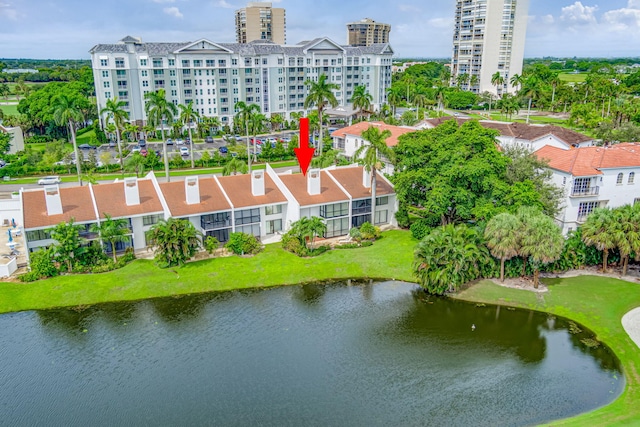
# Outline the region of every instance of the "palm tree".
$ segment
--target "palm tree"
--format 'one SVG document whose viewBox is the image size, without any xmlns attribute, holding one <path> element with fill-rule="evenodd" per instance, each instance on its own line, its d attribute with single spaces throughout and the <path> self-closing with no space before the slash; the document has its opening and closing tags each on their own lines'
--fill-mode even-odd
<svg viewBox="0 0 640 427">
<path fill-rule="evenodd" d="M 248 161 L 247 164 L 249 173 L 251 171 L 251 158 L 249 136 L 250 117 L 254 112 L 258 112 L 261 110 L 257 104 L 247 104 L 243 101 L 240 101 L 235 104 L 234 108 L 238 111 L 236 115 L 237 120 L 239 124 L 243 124 L 246 130 L 246 144 Z"/>
<path fill-rule="evenodd" d="M 106 101 L 106 106 L 100 110 L 100 114 L 106 114 L 109 121 L 112 120 L 115 126 L 116 134 L 116 138 L 121 170 L 122 171 L 124 170 L 124 166 L 121 143 L 121 130 L 124 126 L 124 122 L 129 118 L 129 113 L 123 109 L 128 104 L 124 101 L 120 100 L 116 97 Z"/>
<path fill-rule="evenodd" d="M 402 99 L 402 94 L 397 86 L 390 86 L 387 90 L 387 101 L 392 108 L 393 117 L 395 118 L 396 114 L 396 110 L 397 106 L 401 103 Z"/>
<path fill-rule="evenodd" d="M 179 105 L 180 113 L 179 119 L 181 123 L 188 127 L 188 131 L 190 147 L 191 168 L 193 169 L 195 167 L 193 146 L 192 129 L 192 123 L 197 121 L 200 117 L 199 113 L 195 110 L 194 111 L 193 102 L 189 102 L 186 106 L 181 104 Z"/>
<path fill-rule="evenodd" d="M 324 235 L 327 228 L 325 223 L 320 217 L 312 216 L 306 224 L 306 231 L 311 240 L 311 245 L 310 249 L 313 250 L 314 240 L 315 242 L 315 237 L 319 237 Z"/>
<path fill-rule="evenodd" d="M 76 138 L 76 124 L 84 120 L 81 110 L 78 103 L 80 101 L 75 97 L 70 97 L 66 94 L 62 93 L 54 98 L 52 107 L 54 112 L 53 114 L 55 122 L 60 126 L 68 126 L 69 133 L 73 147 L 74 152 L 76 156 L 76 168 L 79 183 L 82 187 L 81 164 L 80 153 L 78 152 Z"/>
<path fill-rule="evenodd" d="M 531 75 L 525 79 L 523 83 L 520 91 L 520 95 L 528 98 L 528 107 L 526 123 L 529 123 L 531 107 L 533 100 L 539 99 L 542 95 L 543 90 L 541 82 L 539 78 L 535 75 Z"/>
<path fill-rule="evenodd" d="M 424 105 L 426 104 L 427 100 L 426 96 L 422 94 L 418 93 L 416 93 L 413 98 L 413 102 L 416 108 L 416 120 L 420 120 L 419 115 L 420 108 L 425 106 Z"/>
<path fill-rule="evenodd" d="M 633 206 L 626 205 L 616 208 L 611 212 L 614 216 L 613 225 L 614 227 L 612 231 L 614 241 L 619 251 L 623 262 L 622 271 L 623 276 L 627 274 L 629 258 L 632 252 L 636 252 L 638 258 L 638 248 L 640 248 L 640 203 Z"/>
<path fill-rule="evenodd" d="M 125 123 L 124 126 L 124 130 L 129 136 L 129 140 L 132 141 L 136 141 L 137 139 L 137 134 L 139 129 L 138 126 L 132 123 Z"/>
<path fill-rule="evenodd" d="M 304 103 L 304 108 L 307 109 L 314 105 L 316 106 L 318 114 L 320 128 L 319 131 L 319 140 L 318 151 L 321 155 L 323 148 L 322 113 L 326 106 L 329 105 L 333 108 L 337 107 L 339 104 L 332 90 L 338 90 L 341 88 L 336 84 L 327 82 L 327 75 L 321 74 L 316 82 L 309 79 L 305 83 L 309 88 L 308 94 Z"/>
<path fill-rule="evenodd" d="M 254 136 L 253 152 L 254 162 L 257 162 L 257 154 L 256 152 L 258 144 L 256 140 L 256 136 L 262 131 L 264 125 L 267 120 L 266 116 L 257 111 L 252 113 L 249 117 L 249 122 L 253 136 Z"/>
<path fill-rule="evenodd" d="M 284 117 L 280 114 L 272 113 L 269 120 L 271 127 L 272 131 L 280 131 L 284 122 Z"/>
<path fill-rule="evenodd" d="M 456 81 L 458 88 L 463 88 L 461 87 L 466 86 L 469 84 L 470 78 L 469 74 L 464 73 L 459 75 L 458 74 Z"/>
<path fill-rule="evenodd" d="M 160 89 L 157 91 L 145 94 L 145 100 L 147 101 L 145 105 L 145 110 L 148 120 L 154 127 L 161 126 L 161 134 L 163 149 L 163 154 L 165 169 L 166 181 L 170 183 L 169 166 L 169 161 L 167 153 L 167 148 L 164 131 L 165 121 L 171 123 L 178 112 L 177 107 L 166 99 L 166 94 L 164 89 Z"/>
<path fill-rule="evenodd" d="M 113 259 L 114 263 L 117 263 L 116 247 L 116 243 L 121 242 L 127 242 L 131 240 L 130 231 L 128 227 L 128 220 L 123 218 L 113 219 L 110 215 L 105 213 L 104 216 L 105 218 L 97 223 L 91 224 L 91 231 L 94 232 L 99 233 L 101 239 L 109 243 L 112 251 Z"/>
<path fill-rule="evenodd" d="M 524 225 L 524 229 L 522 233 L 521 246 L 520 251 L 522 255 L 529 257 L 534 270 L 534 288 L 538 288 L 539 269 L 540 265 L 555 261 L 560 257 L 564 246 L 564 240 L 560 229 L 551 218 L 543 214 L 539 214 L 532 217 Z"/>
<path fill-rule="evenodd" d="M 504 265 L 506 260 L 518 255 L 520 247 L 522 224 L 518 217 L 509 213 L 504 213 L 494 216 L 487 224 L 484 234 L 488 248 L 490 249 L 492 255 L 500 260 L 500 280 L 504 283 Z"/>
<path fill-rule="evenodd" d="M 524 80 L 522 76 L 521 75 L 516 73 L 510 79 L 510 83 L 512 87 L 516 89 L 520 86 L 521 86 Z"/>
<path fill-rule="evenodd" d="M 4 97 L 6 102 L 8 99 L 8 95 L 9 95 L 11 91 L 9 87 L 6 83 L 2 83 L 1 85 L 0 83 L 0 96 Z"/>
<path fill-rule="evenodd" d="M 439 111 L 443 110 L 444 106 L 444 96 L 446 92 L 447 87 L 442 85 L 438 85 L 434 86 L 434 97 L 437 102 L 437 108 Z"/>
<path fill-rule="evenodd" d="M 470 88 L 472 89 L 478 86 L 479 82 L 479 78 L 477 74 L 472 74 L 470 77 L 469 84 L 470 82 Z"/>
<path fill-rule="evenodd" d="M 354 108 L 358 109 L 358 114 L 360 116 L 363 111 L 367 112 L 371 108 L 371 104 L 373 100 L 373 96 L 369 93 L 364 85 L 359 85 L 354 88 L 352 97 L 351 102 Z"/>
<path fill-rule="evenodd" d="M 594 246 L 603 252 L 603 266 L 602 271 L 607 272 L 608 250 L 615 247 L 614 228 L 614 223 L 615 219 L 611 211 L 607 208 L 596 208 L 590 213 L 582 227 L 582 236 L 584 243 L 590 246 Z"/>
<path fill-rule="evenodd" d="M 504 78 L 498 70 L 497 72 L 492 75 L 491 82 L 495 87 L 496 85 L 496 93 L 499 97 L 500 96 L 499 89 L 500 86 L 504 85 Z"/>
<path fill-rule="evenodd" d="M 376 181 L 377 171 L 383 168 L 384 164 L 381 160 L 382 157 L 392 161 L 394 156 L 394 152 L 386 143 L 386 139 L 391 136 L 391 132 L 387 130 L 380 132 L 379 127 L 371 126 L 362 133 L 362 138 L 369 144 L 364 144 L 355 151 L 353 158 L 360 159 L 366 169 L 368 169 L 371 175 L 370 179 L 371 203 L 371 210 L 372 214 L 371 223 L 375 225 L 376 190 L 377 180 Z"/>
<path fill-rule="evenodd" d="M 222 174 L 225 176 L 232 175 L 230 174 L 237 175 L 238 173 L 242 174 L 246 173 L 248 169 L 247 165 L 236 157 L 232 157 L 230 161 L 224 166 Z"/>
<path fill-rule="evenodd" d="M 194 256 L 201 246 L 201 240 L 202 235 L 189 220 L 170 218 L 167 220 L 162 220 L 157 223 L 150 229 L 149 236 L 150 246 L 154 248 L 156 261 L 163 267 L 181 265 Z"/>
</svg>

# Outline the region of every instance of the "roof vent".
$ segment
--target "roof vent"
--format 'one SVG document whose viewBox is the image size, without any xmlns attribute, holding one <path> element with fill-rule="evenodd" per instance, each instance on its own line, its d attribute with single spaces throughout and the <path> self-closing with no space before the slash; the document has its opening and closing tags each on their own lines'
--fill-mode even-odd
<svg viewBox="0 0 640 427">
<path fill-rule="evenodd" d="M 191 205 L 192 204 L 200 204 L 199 180 L 197 176 L 192 176 L 185 179 L 185 187 L 186 203 Z"/>
<path fill-rule="evenodd" d="M 307 174 L 307 190 L 309 195 L 319 195 L 321 192 L 321 186 L 320 169 L 310 169 Z"/>
<path fill-rule="evenodd" d="M 140 200 L 138 184 L 137 178 L 133 177 L 124 179 L 125 201 L 127 206 L 138 205 L 140 204 Z"/>
<path fill-rule="evenodd" d="M 58 215 L 63 213 L 60 193 L 58 184 L 53 186 L 46 186 L 44 189 L 46 206 L 47 210 L 47 215 Z"/>
</svg>

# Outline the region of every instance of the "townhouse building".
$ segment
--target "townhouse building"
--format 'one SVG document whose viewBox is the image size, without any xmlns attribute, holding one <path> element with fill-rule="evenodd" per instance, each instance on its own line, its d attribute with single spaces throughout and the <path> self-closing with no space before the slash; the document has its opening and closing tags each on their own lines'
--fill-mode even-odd
<svg viewBox="0 0 640 427">
<path fill-rule="evenodd" d="M 29 252 L 53 244 L 49 230 L 60 223 L 72 220 L 81 227 L 81 236 L 88 240 L 96 240 L 100 237 L 92 231 L 92 226 L 109 216 L 116 219 L 122 218 L 128 222 L 130 241 L 118 244 L 115 248 L 118 252 L 130 246 L 137 250 L 147 249 L 148 244 L 147 233 L 158 221 L 172 217 L 187 219 L 205 236 L 213 236 L 223 243 L 227 241 L 230 233 L 240 231 L 255 235 L 264 243 L 279 242 L 282 233 L 287 231 L 292 223 L 303 217 L 319 216 L 327 223 L 326 238 L 347 235 L 350 228 L 372 220 L 379 226 L 395 225 L 396 195 L 390 182 L 378 173 L 376 191 L 376 212 L 371 213 L 370 173 L 359 165 L 335 168 L 309 170 L 306 177 L 301 174 L 277 174 L 268 164 L 266 170 L 255 170 L 250 174 L 226 176 L 186 177 L 184 181 L 160 183 L 152 173 L 143 178 L 129 178 L 111 183 L 78 187 L 47 186 L 42 189 L 21 191 L 21 196 L 26 246 Z"/>
<path fill-rule="evenodd" d="M 536 151 L 535 155 L 547 161 L 552 172 L 552 182 L 564 190 L 564 198 L 557 221 L 561 226 L 564 234 L 576 229 L 584 222 L 589 214 L 597 207 L 607 207 L 612 208 L 640 202 L 640 192 L 636 178 L 640 172 L 640 143 L 622 143 L 611 146 L 601 147 L 587 147 L 564 149 L 552 146 L 546 146 Z"/>
<path fill-rule="evenodd" d="M 340 86 L 334 93 L 340 105 L 349 104 L 354 88 L 362 84 L 372 96 L 372 107 L 377 110 L 386 100 L 386 89 L 390 86 L 393 50 L 388 43 L 379 43 L 364 47 L 341 46 L 325 36 L 291 45 L 277 44 L 263 40 L 246 43 L 219 43 L 204 39 L 191 42 L 165 42 L 155 43 L 143 42 L 138 38 L 128 36 L 114 44 L 99 44 L 90 49 L 98 109 L 105 107 L 107 100 L 116 97 L 124 102 L 131 121 L 143 126 L 147 119 L 144 109 L 144 94 L 164 88 L 171 103 L 178 104 L 193 103 L 201 116 L 218 117 L 223 125 L 231 124 L 235 113 L 235 104 L 240 101 L 250 104 L 257 104 L 267 117 L 277 114 L 290 121 L 292 113 L 304 112 L 304 102 L 308 93 L 307 80 L 316 81 L 321 74 L 327 75 L 330 82 Z"/>
</svg>

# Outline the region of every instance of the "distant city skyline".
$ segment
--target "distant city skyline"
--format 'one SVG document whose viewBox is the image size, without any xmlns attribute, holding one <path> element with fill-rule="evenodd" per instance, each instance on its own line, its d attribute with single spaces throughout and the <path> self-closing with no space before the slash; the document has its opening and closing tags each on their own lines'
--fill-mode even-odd
<svg viewBox="0 0 640 427">
<path fill-rule="evenodd" d="M 191 0 L 110 0 L 97 4 L 83 0 L 0 0 L 0 58 L 66 59 L 89 59 L 89 49 L 99 43 L 113 43 L 128 35 L 140 37 L 145 41 L 193 41 L 204 38 L 219 42 L 235 42 L 235 10 L 245 7 L 248 1 L 222 0 L 199 1 Z M 390 41 L 397 57 L 426 58 L 451 58 L 455 2 L 451 0 L 431 0 L 427 4 L 422 0 L 350 2 L 326 0 L 320 4 L 293 0 L 273 1 L 273 7 L 285 7 L 287 16 L 287 43 L 293 44 L 325 35 L 340 44 L 346 44 L 345 25 L 366 17 L 392 25 Z M 565 0 L 534 0 L 530 5 L 525 57 L 557 56 L 562 57 L 640 57 L 640 39 L 633 36 L 640 31 L 640 0 L 609 0 L 605 2 Z"/>
</svg>

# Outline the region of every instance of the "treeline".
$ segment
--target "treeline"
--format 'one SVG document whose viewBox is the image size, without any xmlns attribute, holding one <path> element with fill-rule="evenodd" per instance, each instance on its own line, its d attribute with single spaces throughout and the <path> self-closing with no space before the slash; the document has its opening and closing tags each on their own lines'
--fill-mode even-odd
<svg viewBox="0 0 640 427">
<path fill-rule="evenodd" d="M 17 83 L 21 81 L 34 83 L 39 82 L 86 80 L 93 85 L 92 73 L 90 60 L 45 60 L 23 59 L 0 59 L 0 83 Z M 34 73 L 30 72 L 26 73 L 7 72 L 3 70 L 15 70 L 20 69 L 38 70 Z"/>
</svg>

